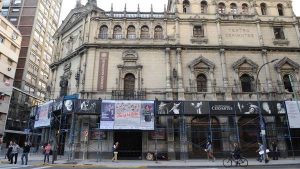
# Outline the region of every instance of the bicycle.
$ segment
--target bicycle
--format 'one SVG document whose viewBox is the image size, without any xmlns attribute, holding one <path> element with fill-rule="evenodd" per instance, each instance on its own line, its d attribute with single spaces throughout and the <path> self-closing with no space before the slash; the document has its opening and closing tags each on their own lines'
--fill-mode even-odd
<svg viewBox="0 0 300 169">
<path fill-rule="evenodd" d="M 232 167 L 235 162 L 235 166 L 246 167 L 248 166 L 248 160 L 244 157 L 241 156 L 240 158 L 236 159 L 233 154 L 232 152 L 231 155 L 231 156 L 223 160 L 223 166 L 226 167 Z"/>
</svg>

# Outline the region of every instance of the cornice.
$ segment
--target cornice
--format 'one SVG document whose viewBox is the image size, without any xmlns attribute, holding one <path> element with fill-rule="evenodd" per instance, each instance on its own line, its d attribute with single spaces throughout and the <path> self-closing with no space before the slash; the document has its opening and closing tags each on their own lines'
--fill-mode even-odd
<svg viewBox="0 0 300 169">
<path fill-rule="evenodd" d="M 181 48 L 185 50 L 215 50 L 217 53 L 220 49 L 224 49 L 226 51 L 255 51 L 260 52 L 263 50 L 269 51 L 288 52 L 300 52 L 300 48 L 298 47 L 277 47 L 259 46 L 255 47 L 249 46 L 217 46 L 204 46 L 184 45 L 180 45 L 166 44 L 156 45 L 150 44 L 152 45 L 124 44 L 119 44 L 121 45 L 116 44 L 112 45 L 113 44 L 105 44 L 93 43 L 87 44 L 85 43 L 79 47 L 73 52 L 69 54 L 65 57 L 62 59 L 51 64 L 50 63 L 50 68 L 52 69 L 77 56 L 78 56 L 86 51 L 90 48 L 105 49 L 121 49 L 126 50 L 135 49 L 160 49 L 164 52 L 166 48 L 170 48 L 170 50 L 177 50 L 177 48 Z"/>
</svg>

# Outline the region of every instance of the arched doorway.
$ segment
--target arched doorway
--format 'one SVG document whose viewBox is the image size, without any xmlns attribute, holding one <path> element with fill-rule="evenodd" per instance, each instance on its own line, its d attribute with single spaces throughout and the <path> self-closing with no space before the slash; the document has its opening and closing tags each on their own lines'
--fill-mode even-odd
<svg viewBox="0 0 300 169">
<path fill-rule="evenodd" d="M 210 120 L 208 116 L 204 116 L 206 117 L 194 117 L 191 121 L 191 129 L 190 134 L 191 132 L 190 139 L 190 144 L 192 149 L 189 153 L 189 158 L 207 158 L 206 153 L 204 150 L 206 146 L 207 141 L 212 139 L 213 151 L 214 149 L 215 154 L 221 151 L 221 141 L 222 143 L 221 136 L 221 132 L 216 130 L 220 128 L 220 124 L 216 117 L 211 117 L 211 126 L 210 124 Z"/>
<path fill-rule="evenodd" d="M 241 117 L 238 122 L 239 131 L 240 141 L 240 146 L 243 153 L 243 154 L 247 154 L 247 156 L 251 155 L 252 156 L 257 156 L 256 150 L 258 149 L 258 142 L 260 139 L 260 133 L 259 116 L 252 116 L 250 117 Z"/>
<path fill-rule="evenodd" d="M 124 78 L 124 99 L 133 99 L 134 97 L 135 81 L 135 76 L 133 74 L 129 73 L 130 74 L 126 74 Z"/>
</svg>

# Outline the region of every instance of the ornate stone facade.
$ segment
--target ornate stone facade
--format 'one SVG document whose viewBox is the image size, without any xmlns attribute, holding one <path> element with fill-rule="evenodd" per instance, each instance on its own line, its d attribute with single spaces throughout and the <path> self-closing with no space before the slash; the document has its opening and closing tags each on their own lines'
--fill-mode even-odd
<svg viewBox="0 0 300 169">
<path fill-rule="evenodd" d="M 127 99 L 126 91 L 131 89 L 134 93 L 128 99 L 145 99 L 152 100 L 156 98 L 160 100 L 202 100 L 217 101 L 256 100 L 256 88 L 260 94 L 261 100 L 286 100 L 292 98 L 292 93 L 289 89 L 288 82 L 284 82 L 285 76 L 291 75 L 295 81 L 299 83 L 300 44 L 299 19 L 293 14 L 291 0 L 236 0 L 232 1 L 216 0 L 191 0 L 187 1 L 179 0 L 169 0 L 168 5 L 164 12 L 129 12 L 104 11 L 97 7 L 93 1 L 84 6 L 79 6 L 71 11 L 55 35 L 56 43 L 55 59 L 51 66 L 52 70 L 51 80 L 52 84 L 50 98 L 59 98 L 60 84 L 60 77 L 65 75 L 65 63 L 71 63 L 70 72 L 78 72 L 76 77 L 80 77 L 81 83 L 72 75 L 68 81 L 67 90 L 68 94 L 79 93 L 81 98 L 88 99 L 115 99 L 115 94 L 121 95 L 120 99 Z M 177 145 L 174 133 L 167 136 L 168 142 L 160 145 L 163 150 L 169 153 L 170 158 L 174 158 L 178 148 L 186 152 L 190 145 Z M 143 132 L 143 152 L 153 151 L 152 141 L 148 139 L 148 134 Z M 162 123 L 166 124 L 167 128 L 171 128 L 179 122 L 175 119 L 163 118 Z M 278 61 L 265 65 L 256 80 L 258 70 L 261 65 L 278 58 Z M 216 117 L 218 123 L 225 124 L 229 121 L 227 117 Z M 113 132 L 108 134 L 109 140 L 105 143 L 110 146 L 113 142 Z M 102 53 L 107 53 L 107 61 L 100 62 Z M 85 118 L 80 118 L 79 126 L 89 121 Z M 228 144 L 225 140 L 222 144 L 224 150 L 228 150 Z M 99 83 L 105 83 L 105 90 L 99 88 Z M 258 87 L 253 83 L 258 80 Z M 192 120 L 188 117 L 187 122 Z M 179 136 L 184 140 L 186 137 Z M 69 46 L 72 40 L 72 47 Z"/>
</svg>

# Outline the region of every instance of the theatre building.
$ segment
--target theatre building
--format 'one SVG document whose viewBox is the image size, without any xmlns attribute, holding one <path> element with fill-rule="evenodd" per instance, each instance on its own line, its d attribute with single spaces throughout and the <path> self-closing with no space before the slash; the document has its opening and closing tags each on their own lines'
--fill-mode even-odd
<svg viewBox="0 0 300 169">
<path fill-rule="evenodd" d="M 269 148 L 272 141 L 277 142 L 281 157 L 289 157 L 300 154 L 300 131 L 288 115 L 285 101 L 293 100 L 299 93 L 300 44 L 299 21 L 293 12 L 291 0 L 168 0 L 164 10 L 160 12 L 143 12 L 137 7 L 137 11 L 114 11 L 113 6 L 110 11 L 104 11 L 95 0 L 89 0 L 84 6 L 78 2 L 76 6 L 67 16 L 55 34 L 55 48 L 49 85 L 49 98 L 61 100 L 61 105 L 53 108 L 53 116 L 60 118 L 59 128 L 44 128 L 42 141 L 53 141 L 60 145 L 59 153 L 72 154 L 77 158 L 111 157 L 113 142 L 120 141 L 120 159 L 145 159 L 147 153 L 158 153 L 158 158 L 179 159 L 207 158 L 203 150 L 207 141 L 212 141 L 215 155 L 219 157 L 226 156 L 236 142 L 240 144 L 243 154 L 247 157 L 257 156 L 255 151 L 264 134 Z M 266 128 L 265 134 L 261 132 L 259 114 L 263 114 L 263 123 Z M 50 131 L 59 136 L 57 141 L 49 139 Z"/>
</svg>

